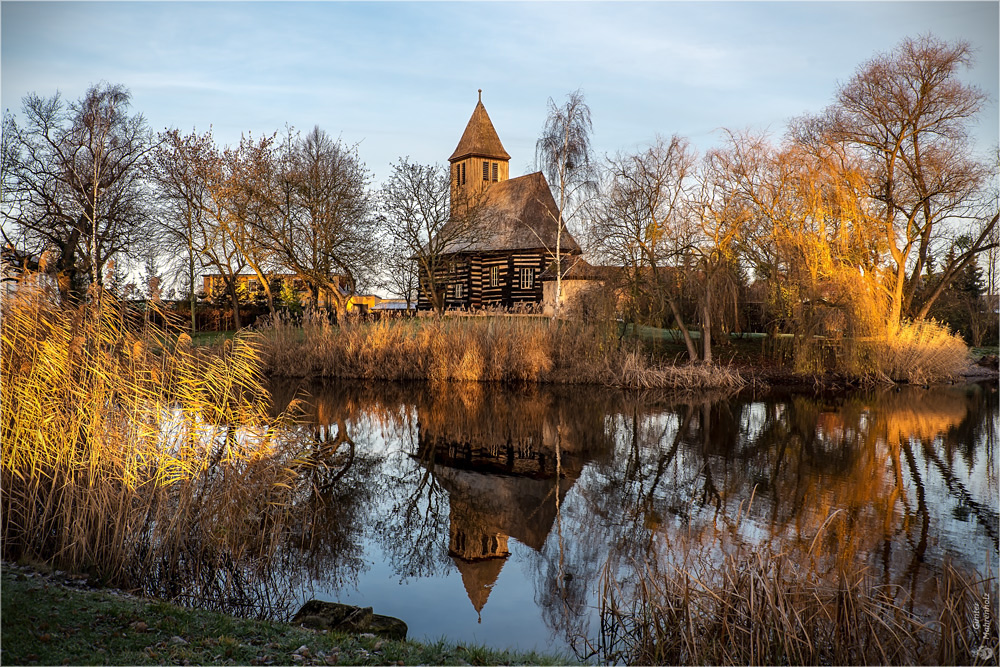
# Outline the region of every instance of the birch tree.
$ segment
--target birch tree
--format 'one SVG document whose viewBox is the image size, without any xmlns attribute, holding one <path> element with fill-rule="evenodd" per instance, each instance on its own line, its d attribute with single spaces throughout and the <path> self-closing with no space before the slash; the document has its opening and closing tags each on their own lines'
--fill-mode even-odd
<svg viewBox="0 0 1000 667">
<path fill-rule="evenodd" d="M 562 295 L 562 239 L 568 224 L 576 216 L 585 198 L 585 194 L 595 186 L 594 169 L 590 137 L 592 130 L 591 112 L 580 89 L 568 94 L 564 105 L 558 107 L 552 98 L 548 98 L 548 115 L 541 135 L 536 144 L 536 163 L 543 172 L 553 190 L 558 209 L 555 221 L 556 230 L 554 254 L 556 274 L 556 294 L 553 318 L 557 318 L 560 312 Z"/>
<path fill-rule="evenodd" d="M 105 265 L 115 256 L 136 260 L 141 254 L 147 222 L 143 164 L 154 143 L 142 114 L 129 115 L 131 94 L 124 86 L 103 83 L 89 88 L 81 99 L 65 104 L 58 93 L 49 99 L 32 94 L 24 98 L 22 112 L 25 119 L 21 126 L 9 115 L 4 120 L 4 161 L 2 213 L 5 221 L 12 223 L 12 237 L 4 228 L 5 241 L 26 257 L 53 250 L 60 293 L 65 299 L 80 294 L 83 276 L 93 285 L 102 285 Z"/>
</svg>

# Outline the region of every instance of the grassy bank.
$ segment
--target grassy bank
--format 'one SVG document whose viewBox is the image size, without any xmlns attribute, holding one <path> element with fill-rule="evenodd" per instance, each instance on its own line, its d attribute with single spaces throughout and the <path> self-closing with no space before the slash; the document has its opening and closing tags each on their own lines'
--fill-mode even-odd
<svg viewBox="0 0 1000 667">
<path fill-rule="evenodd" d="M 652 358 L 636 341 L 620 341 L 615 324 L 604 326 L 570 322 L 553 322 L 545 318 L 496 317 L 462 317 L 394 319 L 366 322 L 348 319 L 336 327 L 320 317 L 307 317 L 301 324 L 282 320 L 262 329 L 263 357 L 270 374 L 293 377 L 338 377 L 382 380 L 477 381 L 511 383 L 537 382 L 595 384 L 636 388 L 735 388 L 745 384 L 739 373 L 728 367 L 713 365 L 680 365 Z"/>
<path fill-rule="evenodd" d="M 78 581 L 64 575 L 48 576 L 4 564 L 2 578 L 2 663 L 22 665 L 97 664 L 137 665 L 156 664 L 239 665 L 335 664 L 364 665 L 442 664 L 446 665 L 569 664 L 568 656 L 502 651 L 479 646 L 460 645 L 443 640 L 432 643 L 387 640 L 370 636 L 354 636 L 336 632 L 317 632 L 288 624 L 242 619 L 211 612 L 194 610 L 105 590 L 90 590 L 63 584 Z"/>
</svg>

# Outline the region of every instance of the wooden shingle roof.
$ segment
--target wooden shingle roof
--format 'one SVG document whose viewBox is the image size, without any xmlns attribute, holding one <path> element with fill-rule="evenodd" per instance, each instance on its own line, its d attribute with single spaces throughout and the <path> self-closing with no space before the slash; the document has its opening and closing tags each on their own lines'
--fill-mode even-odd
<svg viewBox="0 0 1000 667">
<path fill-rule="evenodd" d="M 510 156 L 505 150 L 480 98 L 475 108 L 464 132 L 455 150 L 448 161 L 453 161 L 472 156 L 476 156 L 509 160 Z"/>
<path fill-rule="evenodd" d="M 485 192 L 476 213 L 479 220 L 474 237 L 454 242 L 447 247 L 446 252 L 485 252 L 539 249 L 555 252 L 558 215 L 558 209 L 544 175 L 539 171 L 524 176 L 492 184 Z M 564 229 L 560 244 L 561 252 L 580 255 L 581 249 L 570 233 Z"/>
</svg>

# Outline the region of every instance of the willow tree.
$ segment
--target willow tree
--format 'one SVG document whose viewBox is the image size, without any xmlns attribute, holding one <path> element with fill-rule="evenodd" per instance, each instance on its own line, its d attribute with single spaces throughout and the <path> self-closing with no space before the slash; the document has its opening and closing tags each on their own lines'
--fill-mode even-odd
<svg viewBox="0 0 1000 667">
<path fill-rule="evenodd" d="M 547 249 L 554 254 L 556 282 L 556 292 L 554 318 L 559 316 L 562 293 L 562 240 L 567 230 L 567 225 L 580 209 L 585 193 L 595 185 L 590 136 L 592 132 L 591 112 L 585 101 L 583 92 L 579 89 L 568 94 L 564 105 L 558 107 L 552 98 L 548 99 L 548 113 L 542 133 L 536 144 L 536 162 L 547 178 L 557 203 L 555 247 Z"/>
<path fill-rule="evenodd" d="M 774 314 L 768 333 L 794 333 L 796 360 L 803 368 L 814 362 L 811 347 L 814 334 L 838 330 L 852 338 L 874 335 L 884 331 L 888 303 L 881 291 L 879 270 L 884 254 L 862 164 L 841 143 L 801 144 L 789 139 L 776 146 L 760 135 L 730 133 L 727 145 L 711 153 L 710 169 L 715 195 L 708 199 L 708 209 L 720 223 L 718 230 L 734 234 L 722 237 L 759 279 L 767 282 L 769 310 Z"/>
<path fill-rule="evenodd" d="M 967 131 L 988 98 L 983 91 L 960 80 L 961 72 L 973 64 L 972 49 L 967 41 L 945 42 L 930 36 L 904 39 L 891 53 L 878 55 L 860 67 L 856 74 L 837 91 L 836 101 L 826 112 L 820 122 L 813 125 L 831 139 L 842 142 L 864 158 L 869 197 L 878 204 L 882 240 L 889 255 L 885 287 L 890 304 L 888 322 L 892 329 L 911 308 L 914 294 L 935 240 L 948 230 L 948 219 L 977 218 L 974 242 L 966 258 L 984 250 L 991 228 L 997 225 L 997 215 L 977 215 L 969 210 L 990 171 L 972 156 Z M 960 223 L 968 233 L 969 220 Z M 956 271 L 951 267 L 942 268 L 946 273 Z"/>
</svg>

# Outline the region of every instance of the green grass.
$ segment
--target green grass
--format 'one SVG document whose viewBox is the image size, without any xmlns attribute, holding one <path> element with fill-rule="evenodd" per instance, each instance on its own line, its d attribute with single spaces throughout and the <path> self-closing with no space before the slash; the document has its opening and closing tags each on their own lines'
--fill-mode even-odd
<svg viewBox="0 0 1000 667">
<path fill-rule="evenodd" d="M 0 663 L 23 665 L 39 664 L 110 665 L 187 664 L 211 665 L 312 664 L 385 665 L 434 664 L 567 664 L 574 662 L 565 655 L 502 651 L 479 646 L 462 646 L 443 639 L 432 643 L 387 640 L 371 636 L 354 636 L 336 632 L 317 632 L 289 624 L 237 618 L 217 613 L 183 608 L 162 602 L 125 596 L 114 591 L 81 589 L 64 585 L 67 575 L 42 576 L 37 572 L 4 564 L 2 574 L 2 606 L 0 616 Z"/>
<path fill-rule="evenodd" d="M 977 361 L 983 357 L 989 355 L 996 355 L 1000 354 L 1000 349 L 995 345 L 991 346 L 975 347 L 969 347 L 969 354 L 972 359 Z"/>
<path fill-rule="evenodd" d="M 228 340 L 232 340 L 236 334 L 236 330 L 229 330 L 227 331 L 203 331 L 195 333 L 192 337 L 192 343 L 197 346 L 210 346 Z"/>
</svg>

